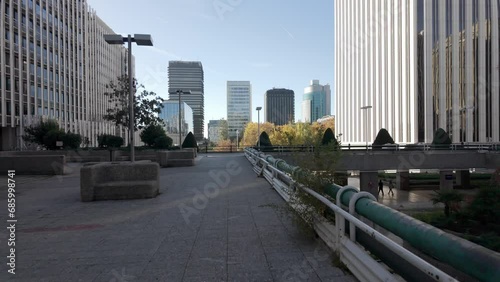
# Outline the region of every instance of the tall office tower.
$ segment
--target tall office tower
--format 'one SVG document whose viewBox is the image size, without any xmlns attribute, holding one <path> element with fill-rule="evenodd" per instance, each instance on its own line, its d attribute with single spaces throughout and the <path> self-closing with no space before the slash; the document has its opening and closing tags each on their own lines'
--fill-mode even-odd
<svg viewBox="0 0 500 282">
<path fill-rule="evenodd" d="M 227 112 L 228 130 L 228 134 L 230 138 L 236 138 L 236 130 L 239 130 L 239 134 L 241 137 L 246 125 L 246 124 L 252 120 L 252 90 L 251 86 L 250 81 L 227 81 Z"/>
<path fill-rule="evenodd" d="M 221 141 L 221 136 L 223 128 L 222 125 L 223 120 L 210 120 L 208 124 L 208 136 L 209 142 L 212 142 L 216 144 L 220 141 Z"/>
<path fill-rule="evenodd" d="M 197 141 L 202 141 L 204 137 L 204 74 L 201 62 L 183 61 L 170 61 L 169 64 L 168 74 L 169 78 L 169 101 L 179 101 L 179 96 L 177 92 L 178 90 L 191 91 L 191 94 L 187 94 L 181 95 L 181 101 L 185 102 L 192 108 L 194 117 L 194 129 L 193 133 Z"/>
<path fill-rule="evenodd" d="M 337 131 L 343 134 L 343 142 L 372 142 L 380 128 L 386 128 L 397 143 L 432 142 L 434 132 L 440 127 L 450 134 L 453 142 L 500 142 L 499 53 L 499 0 L 486 1 L 406 0 L 377 1 L 373 0 L 335 0 L 335 76 Z M 361 110 L 366 106 L 372 106 L 371 109 Z"/>
<path fill-rule="evenodd" d="M 265 114 L 265 121 L 272 123 L 276 125 L 282 125 L 290 123 L 295 121 L 295 100 L 294 91 L 292 90 L 280 88 L 274 88 L 265 92 L 265 98 L 264 104 Z"/>
<path fill-rule="evenodd" d="M 302 104 L 302 117 L 305 122 L 313 122 L 320 118 L 331 114 L 331 94 L 330 85 L 320 85 L 318 80 L 312 80 L 309 86 L 304 89 L 304 94 Z"/>
<path fill-rule="evenodd" d="M 181 103 L 181 110 L 180 121 L 181 133 L 179 136 L 179 105 L 178 101 L 171 101 L 169 100 L 162 103 L 163 107 L 159 116 L 164 122 L 166 134 L 172 139 L 174 145 L 181 145 L 188 133 L 193 131 L 194 122 L 193 117 L 193 112 L 191 108 L 184 102 Z"/>
<path fill-rule="evenodd" d="M 115 33 L 96 14 L 87 4 L 85 0 L 80 1 L 62 0 L 30 0 L 26 1 L 4 0 L 0 6 L 0 150 L 27 149 L 21 137 L 24 132 L 24 128 L 35 124 L 41 120 L 55 119 L 63 130 L 80 134 L 89 139 L 91 146 L 97 146 L 97 135 L 102 133 L 121 134 L 122 129 L 107 121 L 103 120 L 103 116 L 111 105 L 103 94 L 106 90 L 104 86 L 126 72 L 126 50 L 124 46 L 109 45 L 104 41 L 103 34 Z"/>
</svg>

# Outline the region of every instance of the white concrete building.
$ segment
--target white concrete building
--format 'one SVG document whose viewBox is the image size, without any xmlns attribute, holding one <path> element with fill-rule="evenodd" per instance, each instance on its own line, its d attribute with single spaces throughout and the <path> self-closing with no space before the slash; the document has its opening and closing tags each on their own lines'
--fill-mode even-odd
<svg viewBox="0 0 500 282">
<path fill-rule="evenodd" d="M 344 143 L 373 142 L 379 129 L 386 128 L 397 143 L 432 142 L 434 131 L 441 127 L 450 134 L 453 142 L 500 142 L 499 59 L 499 0 L 463 0 L 459 1 L 433 0 L 335 0 L 335 63 L 336 123 L 337 134 L 342 134 Z M 360 110 L 363 106 L 372 106 L 371 110 Z"/>
<path fill-rule="evenodd" d="M 97 134 L 105 133 L 126 136 L 123 130 L 112 123 L 103 120 L 103 116 L 110 106 L 107 98 L 102 94 L 106 91 L 105 85 L 119 76 L 127 73 L 127 52 L 124 46 L 106 44 L 102 35 L 114 33 L 96 14 L 87 4 L 85 0 L 80 1 L 62 0 L 2 0 L 0 7 L 0 150 L 24 149 L 21 139 L 23 128 L 43 119 L 56 119 L 64 130 L 80 134 L 90 139 L 90 146 L 97 146 Z"/>
<path fill-rule="evenodd" d="M 228 134 L 230 138 L 236 138 L 236 130 L 239 130 L 241 136 L 244 131 L 246 124 L 252 120 L 252 89 L 250 81 L 227 81 L 227 112 L 228 130 Z M 262 118 L 262 123 L 264 120 Z"/>
</svg>

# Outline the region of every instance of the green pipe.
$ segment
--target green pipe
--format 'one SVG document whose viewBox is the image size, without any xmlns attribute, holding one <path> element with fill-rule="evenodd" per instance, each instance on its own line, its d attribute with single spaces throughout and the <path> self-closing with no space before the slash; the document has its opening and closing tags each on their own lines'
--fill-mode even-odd
<svg viewBox="0 0 500 282">
<path fill-rule="evenodd" d="M 414 247 L 451 266 L 482 281 L 500 281 L 500 254 L 468 241 L 464 239 L 452 235 L 419 221 L 370 199 L 366 198 L 360 198 L 356 204 L 356 212 L 380 226 L 403 239 Z M 265 159 L 272 164 L 278 163 L 275 167 L 284 172 L 291 174 L 296 173 L 300 168 L 290 165 L 281 160 L 277 162 L 274 157 L 267 155 Z M 342 186 L 332 184 L 324 188 L 324 193 L 335 199 Z M 356 192 L 348 191 L 342 194 L 341 200 L 342 204 L 348 206 L 351 198 Z"/>
</svg>

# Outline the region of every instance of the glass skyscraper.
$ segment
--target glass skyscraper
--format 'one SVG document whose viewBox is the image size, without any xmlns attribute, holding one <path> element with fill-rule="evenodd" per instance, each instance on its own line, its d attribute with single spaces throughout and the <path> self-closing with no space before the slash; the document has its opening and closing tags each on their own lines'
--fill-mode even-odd
<svg viewBox="0 0 500 282">
<path fill-rule="evenodd" d="M 302 104 L 302 117 L 305 122 L 313 122 L 320 118 L 331 114 L 331 94 L 330 85 L 320 85 L 318 80 L 312 80 L 309 86 L 304 89 L 304 94 Z"/>
<path fill-rule="evenodd" d="M 179 132 L 179 105 L 178 101 L 171 101 L 169 100 L 162 103 L 163 107 L 159 116 L 163 120 L 166 132 L 169 137 L 173 139 L 173 144 L 176 145 L 182 144 L 185 138 L 188 133 L 193 131 L 194 127 L 193 112 L 191 108 L 187 103 L 183 102 L 181 104 L 181 124 L 182 130 L 181 134 L 182 138 L 180 141 Z"/>
</svg>

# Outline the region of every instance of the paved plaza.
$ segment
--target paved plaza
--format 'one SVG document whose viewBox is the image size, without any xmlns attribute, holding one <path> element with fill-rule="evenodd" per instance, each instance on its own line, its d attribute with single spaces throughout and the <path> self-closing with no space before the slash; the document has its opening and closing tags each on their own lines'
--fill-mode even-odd
<svg viewBox="0 0 500 282">
<path fill-rule="evenodd" d="M 0 200 L 5 206 L 0 215 L 0 220 L 5 226 L 0 234 L 0 255 L 3 259 L 0 276 L 0 281 L 356 281 L 354 277 L 335 267 L 329 251 L 321 242 L 299 231 L 288 217 L 282 217 L 279 211 L 269 205 L 285 205 L 283 201 L 263 178 L 258 178 L 243 154 L 211 154 L 198 156 L 195 167 L 160 169 L 160 195 L 155 199 L 84 202 L 80 202 L 80 189 L 79 164 L 69 164 L 70 172 L 63 176 L 16 176 L 16 275 L 7 274 L 8 238 L 7 225 L 7 177 L 0 176 Z"/>
</svg>

